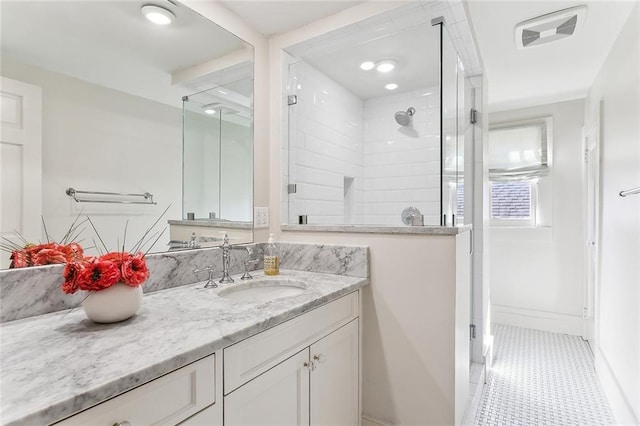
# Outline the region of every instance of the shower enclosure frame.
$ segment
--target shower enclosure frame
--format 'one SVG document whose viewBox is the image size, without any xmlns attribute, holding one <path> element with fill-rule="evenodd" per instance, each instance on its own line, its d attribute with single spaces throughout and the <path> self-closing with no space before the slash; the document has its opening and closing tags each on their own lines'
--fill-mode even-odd
<svg viewBox="0 0 640 426">
<path fill-rule="evenodd" d="M 471 223 L 470 216 L 466 219 L 458 205 L 457 198 L 463 199 L 467 197 L 464 191 L 465 174 L 464 169 L 465 154 L 464 141 L 464 133 L 460 132 L 464 114 L 464 86 L 464 71 L 458 68 L 461 60 L 452 42 L 443 17 L 431 20 L 431 26 L 438 27 L 439 71 L 439 106 L 439 177 L 438 194 L 439 214 L 435 221 L 424 221 L 425 226 L 446 226 L 450 227 L 465 223 Z M 300 186 L 296 180 L 296 142 L 293 138 L 291 124 L 295 119 L 295 110 L 289 107 L 296 105 L 300 100 L 293 80 L 288 76 L 292 75 L 291 67 L 296 64 L 295 59 L 285 52 L 284 75 L 283 86 L 285 91 L 284 95 L 283 112 L 288 122 L 283 135 L 288 142 L 285 152 L 286 166 L 283 170 L 284 188 L 283 218 L 288 225 L 300 225 L 299 217 L 303 217 L 305 222 L 310 225 L 314 224 L 313 215 L 296 208 L 295 201 L 300 194 Z M 407 105 L 408 110 L 395 112 L 396 122 L 403 127 L 411 123 L 404 124 L 397 120 L 399 115 L 408 116 L 411 121 L 414 117 L 415 109 L 412 105 Z M 380 225 L 377 223 L 350 222 L 346 220 L 329 224 L 334 226 L 349 225 Z M 444 106 L 449 101 L 453 107 L 445 112 Z M 355 187 L 354 182 L 350 180 L 350 187 Z M 464 201 L 461 206 L 471 204 Z M 445 69 L 448 60 L 449 69 Z M 392 227 L 399 225 L 381 225 Z M 398 220 L 401 216 L 399 210 Z"/>
</svg>

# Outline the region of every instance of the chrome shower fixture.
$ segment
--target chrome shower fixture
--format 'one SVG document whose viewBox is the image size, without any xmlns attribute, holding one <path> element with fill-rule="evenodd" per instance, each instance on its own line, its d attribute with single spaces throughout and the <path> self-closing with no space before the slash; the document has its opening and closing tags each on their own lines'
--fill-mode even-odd
<svg viewBox="0 0 640 426">
<path fill-rule="evenodd" d="M 395 113 L 395 119 L 398 124 L 402 126 L 407 126 L 411 124 L 413 115 L 415 114 L 415 108 L 411 107 L 410 107 L 405 111 L 399 111 Z"/>
</svg>

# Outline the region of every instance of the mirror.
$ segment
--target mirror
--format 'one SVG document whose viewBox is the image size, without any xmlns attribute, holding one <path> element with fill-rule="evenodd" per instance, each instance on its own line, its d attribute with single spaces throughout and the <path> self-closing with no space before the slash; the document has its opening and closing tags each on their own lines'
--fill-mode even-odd
<svg viewBox="0 0 640 426">
<path fill-rule="evenodd" d="M 90 216 L 106 245 L 112 250 L 122 246 L 125 223 L 127 227 L 125 249 L 132 245 L 168 207 L 159 225 L 166 229 L 151 251 L 219 245 L 220 231 L 228 231 L 234 242 L 252 242 L 253 47 L 180 3 L 164 1 L 157 3 L 170 12 L 171 24 L 162 26 L 147 21 L 141 10 L 148 2 L 2 1 L 1 12 L 2 135 L 0 157 L 2 163 L 1 236 L 15 239 L 15 229 L 31 242 L 46 242 L 42 221 L 53 240 L 60 240 L 78 215 Z M 216 105 L 219 111 L 216 124 L 195 129 L 189 126 L 201 120 L 213 118 L 203 109 L 183 112 L 183 97 Z M 193 179 L 196 170 L 218 171 L 215 179 Z M 41 136 L 35 147 L 21 142 L 21 130 L 30 142 L 41 127 Z M 82 246 L 94 246 L 92 232 L 85 232 Z M 197 243 L 183 246 L 174 242 L 189 240 L 195 231 Z M 7 268 L 9 254 L 2 251 L 2 267 Z M 170 222 L 189 230 L 168 230 Z M 187 221 L 187 212 L 195 212 L 194 221 Z M 210 212 L 215 214 L 215 220 L 208 221 Z M 194 156 L 197 150 L 208 155 Z"/>
</svg>

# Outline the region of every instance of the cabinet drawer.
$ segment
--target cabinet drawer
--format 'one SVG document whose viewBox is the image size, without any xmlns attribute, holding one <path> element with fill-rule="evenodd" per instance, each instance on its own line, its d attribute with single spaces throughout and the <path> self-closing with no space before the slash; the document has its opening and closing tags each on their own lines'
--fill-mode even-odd
<svg viewBox="0 0 640 426">
<path fill-rule="evenodd" d="M 194 414 L 215 402 L 215 354 L 214 354 L 125 393 L 55 424 L 57 426 L 86 425 L 97 425 L 111 426 L 120 422 L 128 421 L 132 425 L 174 425 Z"/>
<path fill-rule="evenodd" d="M 327 334 L 347 323 L 359 315 L 359 293 L 356 291 L 336 300 L 244 340 L 224 349 L 224 395 L 228 394 L 243 384 L 266 371 Z"/>
</svg>

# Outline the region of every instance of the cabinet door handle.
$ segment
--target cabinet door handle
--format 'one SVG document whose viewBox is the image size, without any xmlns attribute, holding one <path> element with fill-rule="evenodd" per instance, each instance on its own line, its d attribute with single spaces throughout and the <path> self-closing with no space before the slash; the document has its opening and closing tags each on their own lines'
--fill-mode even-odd
<svg viewBox="0 0 640 426">
<path fill-rule="evenodd" d="M 124 421 L 114 423 L 113 426 L 131 426 L 131 423 L 128 421 L 124 420 Z"/>
<path fill-rule="evenodd" d="M 314 355 L 313 359 L 317 361 L 321 364 L 325 362 L 326 361 L 326 357 L 322 354 L 317 354 L 319 355 Z"/>
<path fill-rule="evenodd" d="M 306 368 L 311 371 L 314 371 L 316 366 L 314 362 L 312 362 L 310 363 L 306 362 L 302 365 Z"/>
</svg>

